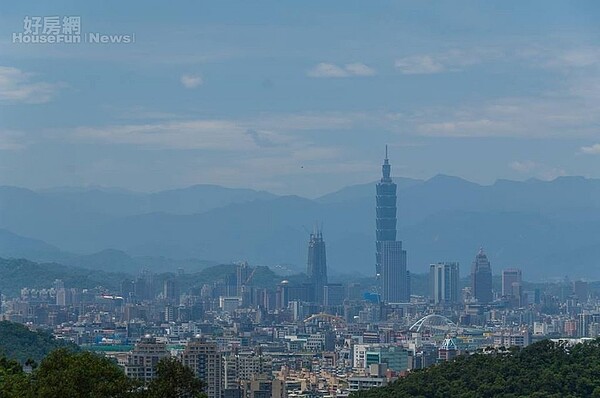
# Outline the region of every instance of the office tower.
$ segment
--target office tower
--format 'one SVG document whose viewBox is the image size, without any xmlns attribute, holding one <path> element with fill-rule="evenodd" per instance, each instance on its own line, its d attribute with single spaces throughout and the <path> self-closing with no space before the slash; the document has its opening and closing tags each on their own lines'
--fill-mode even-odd
<svg viewBox="0 0 600 398">
<path fill-rule="evenodd" d="M 123 298 L 127 300 L 128 299 L 133 295 L 134 295 L 135 289 L 135 285 L 133 281 L 129 279 L 126 279 L 121 282 L 120 287 L 120 291 Z"/>
<path fill-rule="evenodd" d="M 410 275 L 407 270 L 406 251 L 402 249 L 402 242 L 396 240 L 396 226 L 397 222 L 396 215 L 396 185 L 390 177 L 391 171 L 386 147 L 386 152 L 384 162 L 382 166 L 382 177 L 376 188 L 376 275 L 379 279 L 381 298 L 383 302 L 410 302 Z"/>
<path fill-rule="evenodd" d="M 577 281 L 573 281 L 573 293 L 580 302 L 582 302 L 587 301 L 589 292 L 588 283 L 589 282 L 579 280 Z"/>
<path fill-rule="evenodd" d="M 326 253 L 325 243 L 322 236 L 322 231 L 317 230 L 310 235 L 310 239 L 308 247 L 308 252 L 307 273 L 309 282 L 313 287 L 313 292 L 314 302 L 321 305 L 323 304 L 324 287 L 327 283 L 327 276 Z"/>
<path fill-rule="evenodd" d="M 507 297 L 512 297 L 519 298 L 514 289 L 522 284 L 522 273 L 520 269 L 513 268 L 509 268 L 502 271 L 502 296 Z"/>
<path fill-rule="evenodd" d="M 435 304 L 455 304 L 460 301 L 459 288 L 459 264 L 456 262 L 442 262 L 444 263 L 430 264 L 430 271 L 429 281 L 430 285 L 430 293 L 432 300 Z"/>
<path fill-rule="evenodd" d="M 141 275 L 136 278 L 134 289 L 137 300 L 150 300 L 154 299 L 155 294 L 154 287 L 154 279 L 153 274 L 147 271 L 143 271 Z"/>
<path fill-rule="evenodd" d="M 397 211 L 396 204 L 396 185 L 390 176 L 391 172 L 391 166 L 389 162 L 386 145 L 386 154 L 382 168 L 382 177 L 376 188 L 376 274 L 379 278 L 381 274 L 382 252 L 382 242 L 389 241 L 396 241 L 396 226 L 397 222 L 396 215 Z"/>
<path fill-rule="evenodd" d="M 205 392 L 209 398 L 220 398 L 222 394 L 222 357 L 220 352 L 216 343 L 207 340 L 201 337 L 196 337 L 189 341 L 181 356 L 182 363 L 192 369 L 197 377 L 206 383 L 206 387 Z"/>
<path fill-rule="evenodd" d="M 163 295 L 164 299 L 170 303 L 177 305 L 179 304 L 180 295 L 177 281 L 173 279 L 165 279 L 163 286 Z"/>
<path fill-rule="evenodd" d="M 145 382 L 151 381 L 156 375 L 156 368 L 158 363 L 161 359 L 169 356 L 169 353 L 166 348 L 166 344 L 162 342 L 158 342 L 155 337 L 145 336 L 147 337 L 142 337 L 131 352 L 127 354 L 127 358 L 125 366 L 125 374 L 129 377 L 141 380 Z"/>
<path fill-rule="evenodd" d="M 249 267 L 248 263 L 244 261 L 238 264 L 236 271 L 237 292 L 236 294 L 241 297 L 243 293 L 244 287 L 250 282 L 253 275 L 253 271 L 251 267 Z"/>
<path fill-rule="evenodd" d="M 343 305 L 345 297 L 346 290 L 343 285 L 338 283 L 339 284 L 328 284 L 324 286 L 324 307 L 334 307 Z"/>
<path fill-rule="evenodd" d="M 402 249 L 402 241 L 382 241 L 380 246 L 381 250 L 381 298 L 384 303 L 396 303 L 407 302 L 410 300 L 406 264 L 406 251 Z"/>
<path fill-rule="evenodd" d="M 472 283 L 472 290 L 473 296 L 479 303 L 484 304 L 489 303 L 493 301 L 492 290 L 492 272 L 490 263 L 482 247 L 478 253 L 472 265 L 472 271 L 471 275 Z"/>
</svg>

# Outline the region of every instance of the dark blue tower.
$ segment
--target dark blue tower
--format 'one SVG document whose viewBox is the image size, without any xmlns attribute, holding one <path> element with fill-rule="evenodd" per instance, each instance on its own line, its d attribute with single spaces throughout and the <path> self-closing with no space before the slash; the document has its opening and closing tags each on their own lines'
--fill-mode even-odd
<svg viewBox="0 0 600 398">
<path fill-rule="evenodd" d="M 397 210 L 396 203 L 397 197 L 396 192 L 397 186 L 390 177 L 391 171 L 386 144 L 386 152 L 384 162 L 382 166 L 382 177 L 376 188 L 376 274 L 378 278 L 381 274 L 382 254 L 382 242 L 391 241 L 396 241 Z"/>
<path fill-rule="evenodd" d="M 324 292 L 324 288 L 327 283 L 327 274 L 326 249 L 321 230 L 316 228 L 314 233 L 310 234 L 310 238 L 308 250 L 307 275 L 313 290 L 313 301 L 320 305 L 323 305 Z"/>
</svg>

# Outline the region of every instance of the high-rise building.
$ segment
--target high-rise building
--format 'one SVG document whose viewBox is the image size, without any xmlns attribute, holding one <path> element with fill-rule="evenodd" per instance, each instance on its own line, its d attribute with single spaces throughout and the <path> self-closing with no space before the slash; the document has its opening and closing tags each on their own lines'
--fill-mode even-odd
<svg viewBox="0 0 600 398">
<path fill-rule="evenodd" d="M 444 263 L 430 264 L 430 271 L 429 281 L 430 285 L 430 292 L 432 300 L 435 304 L 454 304 L 460 302 L 459 273 L 459 264 L 456 262 L 442 262 Z"/>
<path fill-rule="evenodd" d="M 474 298 L 481 304 L 489 303 L 493 301 L 492 288 L 492 276 L 491 265 L 487 257 L 482 248 L 481 247 L 472 265 L 472 271 L 471 275 L 472 285 L 472 293 Z"/>
<path fill-rule="evenodd" d="M 246 261 L 239 263 L 236 270 L 236 280 L 237 286 L 236 284 L 237 290 L 236 295 L 241 297 L 243 294 L 243 289 L 250 281 L 253 269 L 250 267 Z"/>
<path fill-rule="evenodd" d="M 334 307 L 343 305 L 344 300 L 346 291 L 344 285 L 337 283 L 339 284 L 328 284 L 324 286 L 324 307 Z"/>
<path fill-rule="evenodd" d="M 164 280 L 163 287 L 163 295 L 164 299 L 170 303 L 177 305 L 179 304 L 180 296 L 178 282 L 174 279 L 169 278 Z"/>
<path fill-rule="evenodd" d="M 576 296 L 579 301 L 583 302 L 587 300 L 588 298 L 589 291 L 588 286 L 588 282 L 579 280 L 573 282 L 573 294 Z"/>
<path fill-rule="evenodd" d="M 317 230 L 310 235 L 308 250 L 307 273 L 309 281 L 313 288 L 313 293 L 314 301 L 318 304 L 323 304 L 324 287 L 327 283 L 327 276 L 326 253 L 325 243 L 320 230 Z"/>
<path fill-rule="evenodd" d="M 222 394 L 222 357 L 217 344 L 202 337 L 197 337 L 190 340 L 186 346 L 181 356 L 182 363 L 192 369 L 197 377 L 206 383 L 206 393 L 209 398 L 220 398 Z"/>
<path fill-rule="evenodd" d="M 513 268 L 509 268 L 502 271 L 502 296 L 507 297 L 512 297 L 519 298 L 516 291 L 522 283 L 522 273 L 520 269 Z"/>
<path fill-rule="evenodd" d="M 406 251 L 402 249 L 402 241 L 382 241 L 381 246 L 381 298 L 384 303 L 395 303 L 408 302 L 410 299 L 407 272 Z"/>
<path fill-rule="evenodd" d="M 168 357 L 169 353 L 164 342 L 158 342 L 155 337 L 146 336 L 141 338 L 132 351 L 127 356 L 127 360 L 125 364 L 125 373 L 127 376 L 147 382 L 156 377 L 156 370 L 158 362 L 163 358 Z"/>
<path fill-rule="evenodd" d="M 410 275 L 407 269 L 406 252 L 402 247 L 402 242 L 396 240 L 397 211 L 396 204 L 396 186 L 391 177 L 391 168 L 386 147 L 386 152 L 384 162 L 382 166 L 382 177 L 376 188 L 376 275 L 379 280 L 381 297 L 383 302 L 405 302 L 410 301 Z"/>
<path fill-rule="evenodd" d="M 386 154 L 382 168 L 382 177 L 376 188 L 376 274 L 379 278 L 381 274 L 382 254 L 382 242 L 389 241 L 396 241 L 396 228 L 397 220 L 396 215 L 397 211 L 396 204 L 396 191 L 397 187 L 390 176 L 391 170 L 387 153 L 387 145 L 386 148 Z"/>
</svg>

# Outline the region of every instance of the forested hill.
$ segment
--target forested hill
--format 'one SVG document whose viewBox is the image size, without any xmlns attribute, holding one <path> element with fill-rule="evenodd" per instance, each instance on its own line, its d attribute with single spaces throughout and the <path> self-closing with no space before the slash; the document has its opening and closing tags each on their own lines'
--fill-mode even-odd
<svg viewBox="0 0 600 398">
<path fill-rule="evenodd" d="M 21 324 L 5 321 L 0 321 L 0 354 L 10 359 L 13 359 L 23 363 L 29 359 L 33 359 L 37 362 L 41 361 L 44 357 L 57 348 L 66 347 L 76 351 L 78 348 L 75 344 L 54 338 L 51 333 L 42 330 L 36 331 L 31 331 L 25 326 Z"/>
<path fill-rule="evenodd" d="M 351 398 L 420 397 L 502 397 L 508 398 L 527 397 L 600 397 L 600 338 L 590 342 L 569 347 L 561 343 L 557 343 L 547 340 L 534 344 L 520 351 L 503 354 L 479 354 L 458 357 L 455 361 L 445 363 L 422 370 L 412 372 L 407 376 L 385 387 L 353 393 Z"/>
</svg>

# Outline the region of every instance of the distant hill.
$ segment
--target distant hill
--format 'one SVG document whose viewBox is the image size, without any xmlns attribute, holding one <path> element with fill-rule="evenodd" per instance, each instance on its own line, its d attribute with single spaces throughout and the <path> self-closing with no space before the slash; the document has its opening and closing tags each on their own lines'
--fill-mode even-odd
<svg viewBox="0 0 600 398">
<path fill-rule="evenodd" d="M 53 261 L 63 259 L 69 255 L 56 247 L 38 239 L 33 239 L 21 236 L 4 229 L 0 229 L 0 257 L 6 257 L 21 258 L 26 257 L 35 261 L 39 260 L 48 261 Z"/>
<path fill-rule="evenodd" d="M 67 192 L 35 192 L 12 187 L 0 187 L 0 227 L 19 235 L 41 240 L 64 251 L 80 253 L 101 253 L 77 260 L 66 259 L 70 264 L 109 269 L 110 264 L 127 264 L 129 259 L 115 252 L 102 253 L 107 248 L 123 251 L 135 259 L 133 267 L 140 267 L 139 257 L 161 257 L 180 261 L 195 258 L 221 264 L 245 259 L 251 263 L 273 266 L 284 264 L 303 271 L 306 263 L 308 233 L 316 220 L 323 224 L 329 266 L 333 272 L 353 272 L 368 276 L 373 274 L 375 214 L 374 183 L 348 187 L 314 200 L 293 196 L 277 196 L 261 192 L 206 186 L 148 194 L 90 190 Z M 600 279 L 600 234 L 600 180 L 577 177 L 561 177 L 551 181 L 528 180 L 523 182 L 500 180 L 492 185 L 481 185 L 455 177 L 440 175 L 425 181 L 398 178 L 398 235 L 408 252 L 409 270 L 418 273 L 427 273 L 428 263 L 440 261 L 460 261 L 462 275 L 468 274 L 474 254 L 482 245 L 490 258 L 495 274 L 508 267 L 521 267 L 527 280 L 563 277 Z"/>
<path fill-rule="evenodd" d="M 62 259 L 61 263 L 74 266 L 95 270 L 100 270 L 111 272 L 138 274 L 144 270 L 158 273 L 169 272 L 176 272 L 180 269 L 186 272 L 197 272 L 209 266 L 218 264 L 214 262 L 188 258 L 173 259 L 162 256 L 131 256 L 122 250 L 110 249 L 106 249 L 98 252 L 87 255 L 69 256 Z"/>
<path fill-rule="evenodd" d="M 57 262 L 62 264 L 103 271 L 137 274 L 143 270 L 155 272 L 174 272 L 181 268 L 187 272 L 196 272 L 208 266 L 217 264 L 214 262 L 191 258 L 173 259 L 162 256 L 141 256 L 133 257 L 123 251 L 114 249 L 105 249 L 88 255 L 78 255 L 63 251 L 41 240 L 24 237 L 0 228 L 0 257 L 7 258 L 26 258 L 33 261 L 42 262 Z"/>
<path fill-rule="evenodd" d="M 94 213 L 116 216 L 161 212 L 175 214 L 189 214 L 200 213 L 232 203 L 240 203 L 257 200 L 267 200 L 276 198 L 278 196 L 268 192 L 248 189 L 228 188 L 210 184 L 200 184 L 184 188 L 168 190 L 151 193 L 143 193 L 124 190 L 98 187 L 88 188 L 67 188 L 40 190 L 35 192 L 9 187 L 0 187 L 0 201 L 7 196 L 17 197 L 24 196 L 35 196 L 54 205 L 66 205 L 79 212 Z"/>
<path fill-rule="evenodd" d="M 114 292 L 119 292 L 121 282 L 125 280 L 133 280 L 138 274 L 133 275 L 120 272 L 111 272 L 96 270 L 92 270 L 75 266 L 52 263 L 38 263 L 23 259 L 0 259 L 0 284 L 0 292 L 10 297 L 19 296 L 21 288 L 50 288 L 56 279 L 61 279 L 66 287 L 87 288 L 102 287 Z M 204 267 L 201 271 L 179 273 L 176 269 L 169 272 L 154 273 L 153 277 L 155 292 L 157 294 L 162 291 L 163 283 L 165 279 L 176 279 L 183 292 L 193 287 L 201 287 L 205 284 L 211 284 L 218 281 L 225 281 L 229 276 L 236 275 L 236 264 L 221 264 Z M 295 281 L 304 281 L 304 276 L 300 274 L 282 276 L 266 266 L 256 266 L 256 270 L 248 284 L 258 287 L 273 287 L 284 279 Z"/>
<path fill-rule="evenodd" d="M 119 288 L 120 282 L 131 276 L 120 273 L 111 273 L 103 271 L 90 270 L 71 266 L 67 266 L 55 263 L 38 263 L 23 259 L 0 259 L 0 292 L 9 296 L 17 296 L 23 287 L 40 288 L 50 288 L 56 279 L 62 279 L 67 287 L 93 288 L 100 286 L 115 290 Z"/>
<path fill-rule="evenodd" d="M 375 192 L 376 181 L 364 184 L 359 184 L 346 187 L 334 192 L 319 197 L 315 200 L 320 203 L 338 203 L 348 201 L 355 201 L 358 199 L 372 199 Z M 402 190 L 417 185 L 421 184 L 425 181 L 421 180 L 401 177 L 399 178 L 394 178 L 394 182 L 396 183 L 399 190 Z"/>
</svg>

